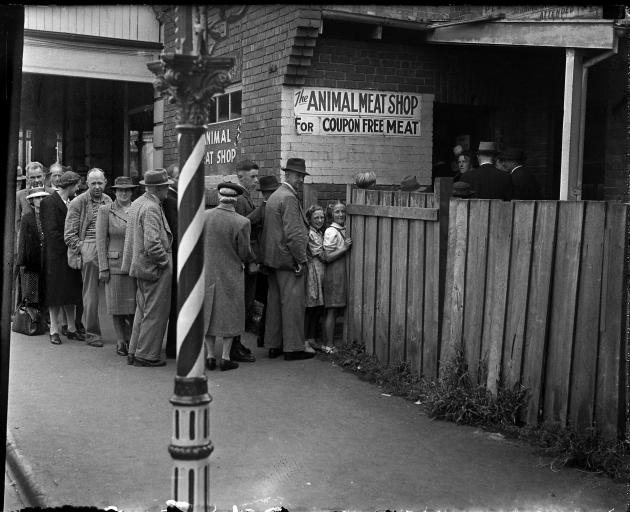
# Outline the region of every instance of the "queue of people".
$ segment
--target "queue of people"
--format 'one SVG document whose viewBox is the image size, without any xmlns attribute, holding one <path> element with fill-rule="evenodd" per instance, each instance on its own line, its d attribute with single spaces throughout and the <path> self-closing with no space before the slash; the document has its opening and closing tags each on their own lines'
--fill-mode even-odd
<svg viewBox="0 0 630 512">
<path fill-rule="evenodd" d="M 44 187 L 44 167 L 35 161 L 26 168 L 27 189 L 18 192 L 16 267 L 19 271 L 21 296 L 49 313 L 49 341 L 55 345 L 63 344 L 62 336 L 95 347 L 104 347 L 98 313 L 99 288 L 104 287 L 107 310 L 112 319 L 116 338 L 116 354 L 125 356 L 128 364 L 143 367 L 165 366 L 161 348 L 169 325 L 165 356 L 175 357 L 176 283 L 173 270 L 177 239 L 177 168 L 147 170 L 138 185 L 128 177 L 117 177 L 111 187 L 115 200 L 105 194 L 106 178 L 101 168 L 88 171 L 85 191 L 77 195 L 81 176 L 58 163 L 50 167 L 50 187 Z M 241 340 L 255 300 L 264 306 L 256 344 L 267 347 L 269 359 L 283 355 L 286 361 L 310 359 L 319 351 L 332 351 L 335 324 L 346 303 L 345 256 L 353 243 L 345 230 L 345 205 L 340 202 L 329 206 L 330 224 L 324 231 L 325 211 L 315 204 L 304 214 L 300 200 L 307 165 L 302 158 L 289 158 L 284 168 L 285 180 L 280 184 L 273 175 L 258 177 L 258 167 L 252 160 L 240 163 L 236 173 L 239 183 L 223 182 L 217 187 L 218 205 L 204 213 L 204 267 L 205 283 L 204 322 L 206 369 L 226 371 L 238 368 L 238 362 L 256 362 L 251 350 Z M 256 207 L 251 196 L 258 189 L 264 201 Z M 132 202 L 132 197 L 140 184 L 146 191 Z"/>
</svg>

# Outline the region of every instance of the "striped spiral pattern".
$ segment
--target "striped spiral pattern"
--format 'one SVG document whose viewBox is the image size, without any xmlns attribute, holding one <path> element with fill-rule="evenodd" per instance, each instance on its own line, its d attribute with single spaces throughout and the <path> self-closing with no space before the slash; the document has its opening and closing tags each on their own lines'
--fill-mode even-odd
<svg viewBox="0 0 630 512">
<path fill-rule="evenodd" d="M 192 126 L 187 129 L 180 128 L 178 143 L 181 159 L 186 159 L 181 168 L 178 186 L 178 230 L 180 234 L 177 259 L 178 301 L 177 336 L 177 375 L 181 377 L 199 377 L 204 375 L 203 328 L 203 309 L 205 282 L 203 263 L 203 216 L 205 207 L 204 196 L 204 181 L 203 164 L 205 140 L 203 136 L 203 127 Z"/>
</svg>

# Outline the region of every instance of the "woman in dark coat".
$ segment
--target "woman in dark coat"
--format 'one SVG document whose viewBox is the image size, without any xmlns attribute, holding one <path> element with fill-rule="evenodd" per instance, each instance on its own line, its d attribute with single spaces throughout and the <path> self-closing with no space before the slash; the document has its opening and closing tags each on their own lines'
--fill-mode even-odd
<svg viewBox="0 0 630 512">
<path fill-rule="evenodd" d="M 33 209 L 23 215 L 19 234 L 16 264 L 20 269 L 20 279 L 22 287 L 22 298 L 34 304 L 42 304 L 44 296 L 44 235 L 40 219 L 40 204 L 43 198 L 49 195 L 43 187 L 33 188 L 27 199 Z"/>
<path fill-rule="evenodd" d="M 41 214 L 42 226 L 46 242 L 45 247 L 45 302 L 48 306 L 50 311 L 50 341 L 54 344 L 62 344 L 59 334 L 61 325 L 60 319 L 62 308 L 65 313 L 68 324 L 68 339 L 76 339 L 84 342 L 86 337 L 77 331 L 75 324 L 75 303 L 82 301 L 82 284 L 81 271 L 68 267 L 67 254 L 68 248 L 64 241 L 64 226 L 69 198 L 73 196 L 80 178 L 78 174 L 71 171 L 67 171 L 62 174 L 59 184 L 60 189 L 42 200 L 41 207 Z"/>
<path fill-rule="evenodd" d="M 239 185 L 231 183 L 220 183 L 218 187 L 219 206 L 204 213 L 204 238 L 205 308 L 205 336 L 208 353 L 207 368 L 212 370 L 216 367 L 215 350 L 215 341 L 217 337 L 223 340 L 222 355 L 219 366 L 222 371 L 238 368 L 238 363 L 230 359 L 230 350 L 234 336 L 241 335 L 245 329 L 244 280 L 244 265 L 255 259 L 250 247 L 250 220 L 236 213 L 234 205 L 238 196 L 244 191 Z"/>
</svg>

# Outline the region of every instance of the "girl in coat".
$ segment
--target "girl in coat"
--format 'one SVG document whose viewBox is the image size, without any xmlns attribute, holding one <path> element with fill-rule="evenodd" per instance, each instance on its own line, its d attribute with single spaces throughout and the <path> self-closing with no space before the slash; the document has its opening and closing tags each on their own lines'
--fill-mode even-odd
<svg viewBox="0 0 630 512">
<path fill-rule="evenodd" d="M 323 246 L 324 238 L 323 234 L 324 212 L 320 205 L 314 204 L 305 213 L 309 226 L 307 252 L 305 315 L 305 351 L 311 352 L 322 347 L 316 341 L 317 333 L 324 311 L 324 296 L 323 287 L 325 272 L 325 259 L 326 255 Z"/>
</svg>

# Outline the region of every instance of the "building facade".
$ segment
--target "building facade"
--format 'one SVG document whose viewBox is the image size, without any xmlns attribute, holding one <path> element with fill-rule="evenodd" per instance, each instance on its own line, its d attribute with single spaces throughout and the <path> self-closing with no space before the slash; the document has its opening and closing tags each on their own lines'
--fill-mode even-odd
<svg viewBox="0 0 630 512">
<path fill-rule="evenodd" d="M 623 179 L 624 62 L 619 52 L 619 21 L 604 18 L 603 7 L 569 6 L 393 6 L 331 5 L 280 5 L 206 7 L 206 25 L 210 49 L 215 56 L 234 56 L 233 82 L 223 95 L 216 96 L 207 135 L 206 174 L 208 187 L 234 170 L 234 162 L 247 157 L 259 162 L 263 174 L 280 174 L 280 167 L 289 157 L 298 156 L 306 159 L 312 185 L 322 191 L 340 191 L 360 171 L 375 171 L 379 185 L 396 185 L 406 175 L 415 174 L 422 185 L 431 185 L 437 162 L 449 162 L 456 144 L 475 150 L 480 140 L 494 140 L 501 146 L 522 146 L 547 199 L 621 199 Z M 177 161 L 174 106 L 164 106 L 162 147 L 164 166 Z M 175 26 L 173 14 L 164 17 L 164 41 L 166 52 L 175 49 Z"/>
</svg>

